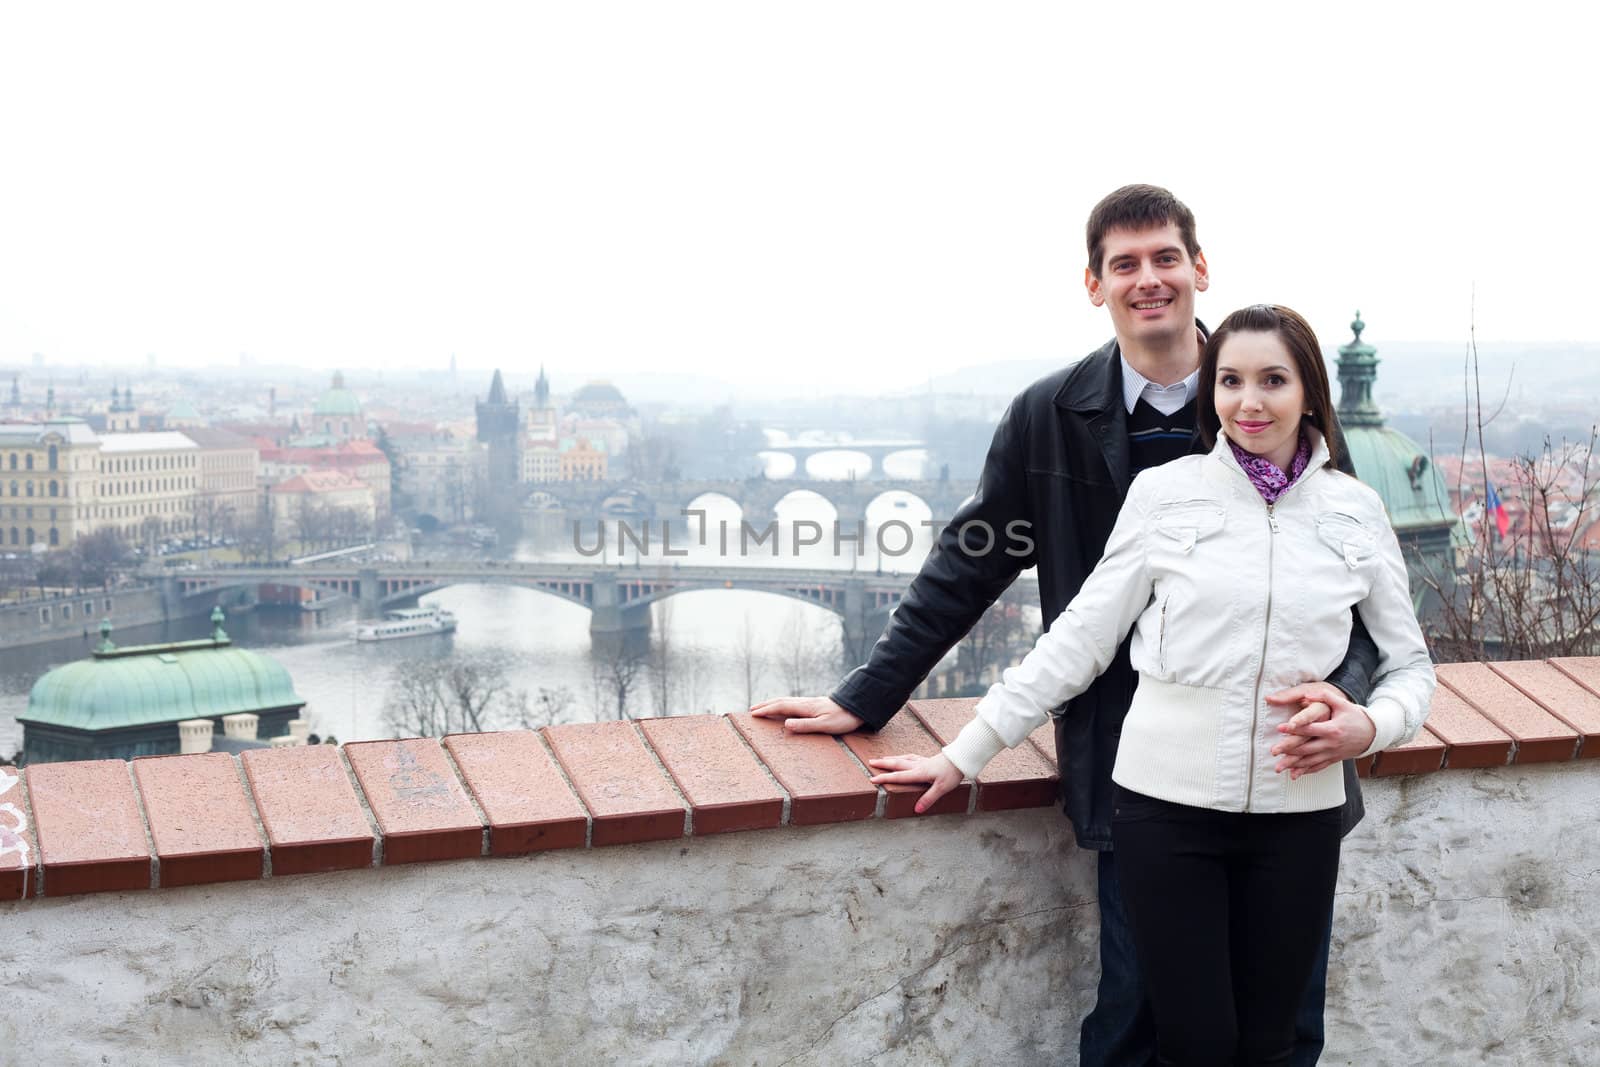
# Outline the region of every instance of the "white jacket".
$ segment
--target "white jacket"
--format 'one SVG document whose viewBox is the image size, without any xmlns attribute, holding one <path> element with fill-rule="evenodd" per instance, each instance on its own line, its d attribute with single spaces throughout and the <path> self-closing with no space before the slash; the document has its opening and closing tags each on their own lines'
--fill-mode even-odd
<svg viewBox="0 0 1600 1067">
<path fill-rule="evenodd" d="M 1112 778 L 1123 787 L 1167 801 L 1225 811 L 1313 812 L 1343 804 L 1343 776 L 1339 765 L 1294 780 L 1273 771 L 1272 746 L 1284 736 L 1274 729 L 1296 709 L 1271 708 L 1262 697 L 1285 687 L 1325 678 L 1347 653 L 1355 605 L 1379 651 L 1378 680 L 1366 709 L 1377 730 L 1371 753 L 1414 737 L 1426 714 L 1436 679 L 1414 611 L 1400 548 L 1378 495 L 1359 481 L 1325 465 L 1329 452 L 1313 431 L 1314 449 L 1307 472 L 1269 507 L 1219 435 L 1216 448 L 1144 471 L 1134 480 L 1102 558 L 1077 595 L 1023 660 L 986 693 L 974 719 L 944 751 L 961 772 L 973 777 L 1001 748 L 1018 745 L 1056 706 L 1080 693 L 1109 663 L 1132 626 L 1131 663 L 1141 677 L 1122 730 Z"/>
</svg>

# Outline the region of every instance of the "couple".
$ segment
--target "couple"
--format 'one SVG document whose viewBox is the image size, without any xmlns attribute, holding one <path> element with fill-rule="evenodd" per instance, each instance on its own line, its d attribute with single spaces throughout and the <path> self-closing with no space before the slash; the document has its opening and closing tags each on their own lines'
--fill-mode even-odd
<svg viewBox="0 0 1600 1067">
<path fill-rule="evenodd" d="M 1097 352 L 1024 390 L 1001 418 L 975 494 L 946 528 L 869 656 L 828 698 L 775 699 L 752 709 L 799 732 L 841 733 L 882 726 L 1023 568 L 1036 564 L 1047 633 L 979 704 L 976 717 L 939 756 L 875 759 L 875 782 L 930 782 L 920 812 L 1063 704 L 1055 721 L 1065 807 L 1080 845 L 1098 851 L 1101 974 L 1096 1005 L 1081 1027 L 1080 1062 L 1088 1067 L 1152 1064 L 1314 1064 L 1322 1048 L 1322 1016 L 1339 840 L 1363 815 L 1351 759 L 1408 739 L 1420 728 L 1435 684 L 1397 543 L 1379 497 L 1349 475 L 1321 353 L 1310 327 L 1289 309 L 1261 304 L 1232 314 L 1209 337 L 1194 316 L 1195 297 L 1209 282 L 1191 211 L 1164 189 L 1138 184 L 1114 191 L 1093 209 L 1087 227 L 1089 300 L 1110 310 L 1116 338 Z M 1025 521 L 1034 551 L 1010 555 L 961 530 L 1002 530 Z"/>
</svg>

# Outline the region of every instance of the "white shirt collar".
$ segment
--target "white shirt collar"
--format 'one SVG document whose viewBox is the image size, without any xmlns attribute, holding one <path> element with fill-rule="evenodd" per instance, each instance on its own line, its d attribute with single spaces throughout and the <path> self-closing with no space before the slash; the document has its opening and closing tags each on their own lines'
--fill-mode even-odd
<svg viewBox="0 0 1600 1067">
<path fill-rule="evenodd" d="M 1198 385 L 1198 368 L 1180 382 L 1164 386 L 1151 381 L 1140 374 L 1120 353 L 1123 395 L 1126 411 L 1131 414 L 1141 396 L 1164 415 L 1172 415 L 1196 396 Z"/>
</svg>

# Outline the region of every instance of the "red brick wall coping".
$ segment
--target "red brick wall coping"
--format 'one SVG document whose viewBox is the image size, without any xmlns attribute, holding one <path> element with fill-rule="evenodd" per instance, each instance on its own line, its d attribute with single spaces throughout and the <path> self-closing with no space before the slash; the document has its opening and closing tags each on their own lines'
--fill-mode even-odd
<svg viewBox="0 0 1600 1067">
<path fill-rule="evenodd" d="M 563 725 L 539 730 L 247 751 L 240 758 L 218 753 L 0 768 L 0 900 L 267 878 L 340 869 L 620 844 L 789 826 L 911 816 L 917 790 L 871 786 L 863 762 L 881 753 L 936 752 L 972 715 L 976 700 L 916 700 L 880 734 L 787 735 L 779 724 L 742 714 Z M 1600 756 L 1600 657 L 1445 666 L 1424 730 L 1415 741 L 1362 761 L 1361 774 L 1372 777 Z M 940 803 L 934 815 L 1049 806 L 1056 793 L 1054 738 L 1048 725 Z"/>
</svg>

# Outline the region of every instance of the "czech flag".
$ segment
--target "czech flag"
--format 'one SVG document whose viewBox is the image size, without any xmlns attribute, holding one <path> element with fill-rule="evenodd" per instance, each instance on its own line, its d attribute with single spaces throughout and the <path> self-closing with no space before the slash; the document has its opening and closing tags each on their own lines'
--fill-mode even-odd
<svg viewBox="0 0 1600 1067">
<path fill-rule="evenodd" d="M 1507 537 L 1509 531 L 1510 521 L 1508 513 L 1495 488 L 1490 484 L 1487 489 L 1487 511 L 1489 515 L 1493 516 L 1497 530 L 1501 538 Z"/>
</svg>

